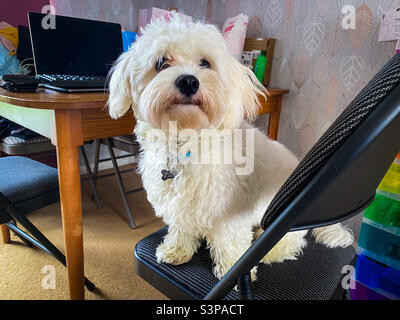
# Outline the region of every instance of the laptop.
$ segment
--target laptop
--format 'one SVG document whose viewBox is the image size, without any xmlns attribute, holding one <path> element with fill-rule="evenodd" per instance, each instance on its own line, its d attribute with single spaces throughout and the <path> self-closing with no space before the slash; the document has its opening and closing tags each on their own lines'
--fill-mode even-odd
<svg viewBox="0 0 400 320">
<path fill-rule="evenodd" d="M 48 88 L 68 92 L 107 91 L 107 75 L 114 62 L 123 51 L 121 26 L 120 24 L 55 15 L 55 29 L 46 29 L 42 27 L 42 21 L 47 15 L 42 13 L 28 12 L 28 17 L 36 74 L 42 86 Z"/>
</svg>

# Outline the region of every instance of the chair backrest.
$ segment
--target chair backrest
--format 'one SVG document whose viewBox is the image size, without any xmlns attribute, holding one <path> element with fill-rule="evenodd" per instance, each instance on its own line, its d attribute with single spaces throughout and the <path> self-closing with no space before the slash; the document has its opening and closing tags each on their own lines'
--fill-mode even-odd
<svg viewBox="0 0 400 320">
<path fill-rule="evenodd" d="M 344 111 L 304 158 L 273 199 L 266 211 L 261 224 L 265 230 L 287 206 L 294 205 L 295 199 L 301 200 L 304 206 L 292 230 L 306 229 L 338 222 L 358 213 L 373 200 L 376 189 L 400 149 L 400 84 L 400 54 L 396 54 L 385 66 L 369 83 Z"/>
</svg>

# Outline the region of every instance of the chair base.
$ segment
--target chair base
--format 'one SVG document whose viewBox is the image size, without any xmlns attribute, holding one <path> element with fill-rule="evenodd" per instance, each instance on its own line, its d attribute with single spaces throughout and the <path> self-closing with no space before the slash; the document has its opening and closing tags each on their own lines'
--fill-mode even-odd
<svg viewBox="0 0 400 320">
<path fill-rule="evenodd" d="M 111 160 L 112 162 L 114 173 L 110 175 L 115 175 L 116 177 L 122 200 L 128 221 L 129 225 L 131 229 L 136 229 L 136 225 L 134 219 L 133 214 L 130 207 L 127 195 L 133 193 L 143 191 L 143 188 L 136 189 L 134 190 L 126 191 L 121 175 L 124 173 L 133 170 L 120 171 L 118 165 L 117 160 L 126 157 L 136 155 L 139 151 L 139 147 L 137 143 L 127 143 L 122 140 L 120 141 L 115 139 L 109 138 L 100 140 L 96 140 L 95 144 L 96 143 L 94 167 L 92 179 L 94 182 L 94 188 L 95 188 L 97 179 L 102 178 L 109 175 L 99 176 L 98 175 L 98 171 L 99 163 L 102 162 Z M 104 143 L 107 147 L 110 157 L 109 159 L 99 159 L 100 151 L 100 143 Z M 130 153 L 129 155 L 116 157 L 113 148 L 117 148 Z"/>
<path fill-rule="evenodd" d="M 60 262 L 66 267 L 66 259 L 64 255 L 41 233 L 25 216 L 19 214 L 17 210 L 12 209 L 8 211 L 12 214 L 13 218 L 22 224 L 24 228 L 30 232 L 32 236 L 17 227 L 16 223 L 7 222 L 4 225 L 11 230 L 29 247 L 36 247 L 42 250 L 55 258 Z M 97 288 L 92 282 L 85 277 L 84 282 L 86 287 L 89 291 L 93 291 Z"/>
</svg>

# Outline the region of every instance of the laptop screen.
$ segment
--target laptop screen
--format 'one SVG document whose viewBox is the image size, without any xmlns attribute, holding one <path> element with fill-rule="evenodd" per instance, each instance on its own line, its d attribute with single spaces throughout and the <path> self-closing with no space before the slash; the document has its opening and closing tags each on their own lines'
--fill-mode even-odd
<svg viewBox="0 0 400 320">
<path fill-rule="evenodd" d="M 119 24 L 61 16 L 55 16 L 55 29 L 46 29 L 42 27 L 42 21 L 46 14 L 29 12 L 28 15 L 33 51 L 37 74 L 61 74 L 91 76 L 106 76 L 113 63 L 123 51 L 121 25 Z"/>
</svg>

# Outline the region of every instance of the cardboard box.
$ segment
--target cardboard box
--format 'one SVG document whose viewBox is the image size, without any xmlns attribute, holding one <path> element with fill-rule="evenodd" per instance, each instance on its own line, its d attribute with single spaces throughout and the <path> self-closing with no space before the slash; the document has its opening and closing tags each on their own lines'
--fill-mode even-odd
<svg viewBox="0 0 400 320">
<path fill-rule="evenodd" d="M 267 60 L 266 69 L 264 77 L 263 84 L 267 87 L 270 83 L 271 74 L 274 51 L 276 39 L 271 38 L 267 39 L 261 38 L 246 38 L 244 46 L 243 54 L 245 57 L 249 56 L 249 52 L 252 52 L 252 65 L 253 71 L 255 65 L 256 59 L 263 49 L 266 51 Z"/>
</svg>

